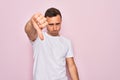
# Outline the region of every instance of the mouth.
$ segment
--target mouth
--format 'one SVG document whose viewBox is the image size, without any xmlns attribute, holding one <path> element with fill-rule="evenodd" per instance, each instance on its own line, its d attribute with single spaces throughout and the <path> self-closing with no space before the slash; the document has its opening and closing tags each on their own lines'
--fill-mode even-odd
<svg viewBox="0 0 120 80">
<path fill-rule="evenodd" d="M 51 35 L 52 34 L 54 36 L 58 36 L 59 34 L 59 32 L 57 31 L 52 31 Z"/>
<path fill-rule="evenodd" d="M 51 33 L 59 33 L 59 31 L 58 30 L 55 30 L 51 31 Z"/>
</svg>

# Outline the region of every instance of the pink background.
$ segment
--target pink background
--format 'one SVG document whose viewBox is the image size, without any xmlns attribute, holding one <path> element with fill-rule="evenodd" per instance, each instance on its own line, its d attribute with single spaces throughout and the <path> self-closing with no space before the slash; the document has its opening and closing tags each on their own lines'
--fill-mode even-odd
<svg viewBox="0 0 120 80">
<path fill-rule="evenodd" d="M 60 9 L 63 15 L 63 20 L 62 29 L 61 33 L 72 40 L 73 42 L 74 49 L 75 55 L 75 61 L 79 71 L 79 75 L 81 79 L 82 80 L 120 80 L 120 4 L 120 0 L 1 0 L 0 3 L 0 80 L 32 80 L 32 66 L 33 62 L 32 53 L 32 48 L 30 43 L 24 31 L 24 26 L 25 24 L 33 14 L 37 12 L 41 12 L 43 15 L 47 8 L 52 7 L 52 6 L 57 8 Z"/>
</svg>

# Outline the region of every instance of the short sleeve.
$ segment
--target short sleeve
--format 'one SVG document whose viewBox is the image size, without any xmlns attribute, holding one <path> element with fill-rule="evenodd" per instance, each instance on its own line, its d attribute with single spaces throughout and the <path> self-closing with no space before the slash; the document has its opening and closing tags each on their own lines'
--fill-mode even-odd
<svg viewBox="0 0 120 80">
<path fill-rule="evenodd" d="M 36 41 L 30 41 L 33 47 L 34 46 L 35 46 L 41 43 L 42 41 L 38 35 L 36 39 L 34 40 Z M 43 34 L 44 35 L 44 31 Z M 46 36 L 44 36 L 44 37 L 45 37 Z"/>
<path fill-rule="evenodd" d="M 73 57 L 74 57 L 73 53 L 73 49 L 71 41 L 69 41 L 68 44 L 68 50 L 66 56 L 66 58 Z"/>
<path fill-rule="evenodd" d="M 34 45 L 34 47 L 37 46 L 40 42 L 41 44 L 41 39 L 38 37 L 40 36 L 38 36 L 35 41 L 30 41 L 33 47 Z"/>
</svg>

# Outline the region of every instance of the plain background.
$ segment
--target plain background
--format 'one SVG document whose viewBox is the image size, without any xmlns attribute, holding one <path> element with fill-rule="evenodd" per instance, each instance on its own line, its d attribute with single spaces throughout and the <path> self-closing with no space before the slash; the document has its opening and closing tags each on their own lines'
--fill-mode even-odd
<svg viewBox="0 0 120 80">
<path fill-rule="evenodd" d="M 32 71 L 33 59 L 32 48 L 27 36 L 26 35 L 24 31 L 24 27 L 26 23 L 31 17 L 34 13 L 39 12 L 43 13 L 50 7 L 54 7 L 58 8 L 61 12 L 63 16 L 63 21 L 61 34 L 62 34 L 72 40 L 73 45 L 74 49 L 75 61 L 78 68 L 79 74 L 81 80 L 120 80 L 120 4 L 120 0 L 1 0 L 0 3 L 0 80 L 32 80 Z"/>
</svg>

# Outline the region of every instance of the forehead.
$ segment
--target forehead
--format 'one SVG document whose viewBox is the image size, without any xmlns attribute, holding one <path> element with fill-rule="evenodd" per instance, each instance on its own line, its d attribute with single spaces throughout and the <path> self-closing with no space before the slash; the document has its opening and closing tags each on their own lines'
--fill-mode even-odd
<svg viewBox="0 0 120 80">
<path fill-rule="evenodd" d="M 46 17 L 49 24 L 50 23 L 60 23 L 61 22 L 61 18 L 60 15 L 56 15 L 58 16 L 50 17 Z"/>
</svg>

